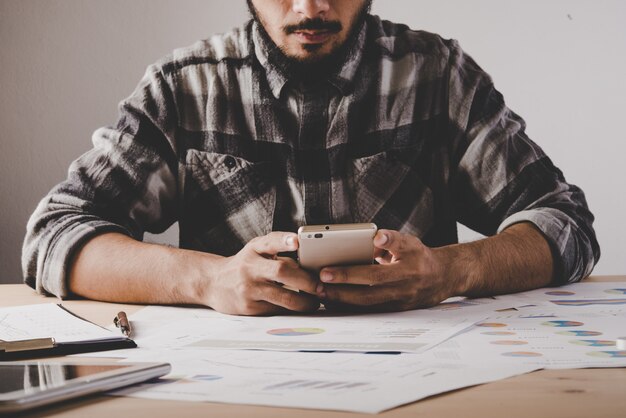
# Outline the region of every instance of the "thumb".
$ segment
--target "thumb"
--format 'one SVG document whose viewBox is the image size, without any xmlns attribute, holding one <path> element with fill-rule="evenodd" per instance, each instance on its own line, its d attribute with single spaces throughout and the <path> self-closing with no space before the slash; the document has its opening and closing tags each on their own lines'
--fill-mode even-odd
<svg viewBox="0 0 626 418">
<path fill-rule="evenodd" d="M 283 232 L 271 232 L 270 234 L 256 238 L 250 241 L 248 245 L 256 252 L 261 255 L 272 256 L 277 254 L 280 252 L 294 251 L 298 248 L 297 235 L 293 233 Z"/>
<path fill-rule="evenodd" d="M 386 251 L 390 253 L 395 254 L 401 253 L 404 247 L 406 247 L 406 236 L 397 231 L 381 229 L 379 230 L 374 238 L 374 245 L 375 247 Z"/>
</svg>

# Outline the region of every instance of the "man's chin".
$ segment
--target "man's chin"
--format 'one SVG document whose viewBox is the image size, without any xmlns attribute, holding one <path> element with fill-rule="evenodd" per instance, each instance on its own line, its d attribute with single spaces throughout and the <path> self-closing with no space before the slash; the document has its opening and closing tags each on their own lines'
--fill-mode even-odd
<svg viewBox="0 0 626 418">
<path fill-rule="evenodd" d="M 314 54 L 323 49 L 324 45 L 325 44 L 302 44 L 302 46 L 301 46 L 303 50 L 309 53 L 313 53 Z"/>
<path fill-rule="evenodd" d="M 300 53 L 294 54 L 285 54 L 288 58 L 296 62 L 301 63 L 315 63 L 320 62 L 326 60 L 333 55 L 334 50 L 329 51 L 325 51 L 324 44 L 302 44 Z"/>
</svg>

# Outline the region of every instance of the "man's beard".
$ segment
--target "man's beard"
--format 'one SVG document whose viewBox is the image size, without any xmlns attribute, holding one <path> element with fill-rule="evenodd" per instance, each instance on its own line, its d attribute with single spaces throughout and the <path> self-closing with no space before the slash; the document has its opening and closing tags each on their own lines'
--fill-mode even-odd
<svg viewBox="0 0 626 418">
<path fill-rule="evenodd" d="M 261 35 L 271 47 L 268 56 L 271 62 L 289 76 L 304 82 L 314 82 L 322 79 L 337 71 L 340 67 L 352 53 L 361 29 L 371 9 L 372 0 L 368 0 L 363 6 L 351 23 L 347 37 L 343 42 L 328 53 L 323 55 L 313 55 L 309 57 L 300 57 L 291 55 L 273 41 L 267 32 L 251 0 L 247 0 L 249 11 L 252 17 L 257 23 Z M 322 30 L 337 33 L 343 29 L 339 21 L 325 21 L 319 17 L 314 19 L 306 19 L 294 25 L 288 25 L 282 28 L 285 33 L 290 34 L 300 30 Z M 303 44 L 302 47 L 308 52 L 314 52 L 323 46 L 322 44 Z"/>
</svg>

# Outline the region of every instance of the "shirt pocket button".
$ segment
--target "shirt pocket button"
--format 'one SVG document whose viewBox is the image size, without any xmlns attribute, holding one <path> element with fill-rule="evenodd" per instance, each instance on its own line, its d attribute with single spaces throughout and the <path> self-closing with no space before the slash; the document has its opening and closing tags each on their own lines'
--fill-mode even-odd
<svg viewBox="0 0 626 418">
<path fill-rule="evenodd" d="M 231 156 L 227 156 L 224 160 L 224 165 L 230 170 L 232 170 L 236 165 L 236 160 Z"/>
</svg>

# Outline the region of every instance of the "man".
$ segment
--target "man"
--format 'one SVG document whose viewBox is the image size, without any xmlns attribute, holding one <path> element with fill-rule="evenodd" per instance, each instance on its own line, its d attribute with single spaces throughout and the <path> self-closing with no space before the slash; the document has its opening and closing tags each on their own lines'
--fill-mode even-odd
<svg viewBox="0 0 626 418">
<path fill-rule="evenodd" d="M 323 303 L 332 309 L 405 310 L 433 305 L 453 295 L 484 296 L 577 281 L 590 273 L 600 254 L 583 191 L 565 182 L 561 172 L 525 134 L 523 120 L 507 108 L 488 75 L 452 41 L 369 16 L 370 1 L 314 0 L 249 0 L 253 20 L 240 29 L 179 50 L 149 69 L 134 93 L 121 104 L 118 127 L 100 129 L 93 135 L 94 148 L 73 163 L 68 179 L 56 187 L 39 205 L 28 225 L 23 258 L 25 281 L 39 290 L 63 296 L 77 295 L 106 301 L 204 305 L 225 313 L 252 315 L 314 311 Z M 295 231 L 299 225 L 374 221 L 380 228 L 374 240 L 377 264 L 367 266 L 327 267 L 317 277 L 301 269 L 293 259 L 283 256 L 299 247 Z M 144 231 L 161 232 L 178 220 L 181 249 L 140 242 Z M 457 220 L 490 237 L 473 243 L 457 244 Z"/>
</svg>

